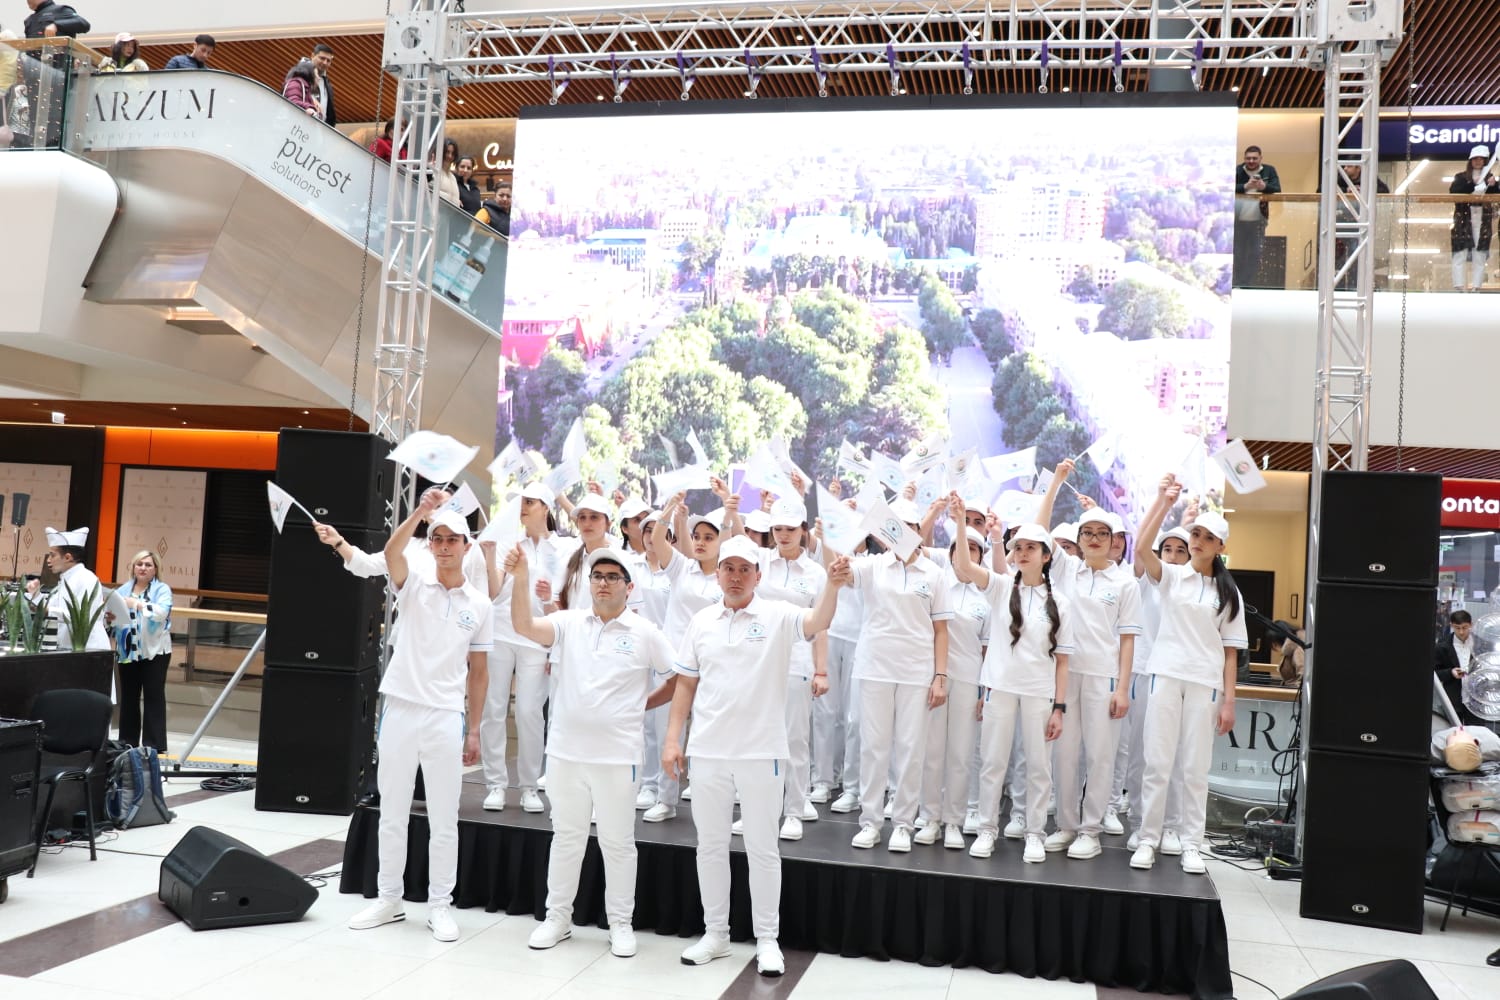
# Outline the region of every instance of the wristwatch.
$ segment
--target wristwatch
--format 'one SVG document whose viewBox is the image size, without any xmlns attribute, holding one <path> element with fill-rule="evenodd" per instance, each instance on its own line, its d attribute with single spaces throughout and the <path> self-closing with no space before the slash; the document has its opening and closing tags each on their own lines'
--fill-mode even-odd
<svg viewBox="0 0 1500 1000">
<path fill-rule="evenodd" d="M 1066 713 L 1067 706 L 1065 702 L 1055 702 L 1053 704 L 1053 710 Z"/>
</svg>

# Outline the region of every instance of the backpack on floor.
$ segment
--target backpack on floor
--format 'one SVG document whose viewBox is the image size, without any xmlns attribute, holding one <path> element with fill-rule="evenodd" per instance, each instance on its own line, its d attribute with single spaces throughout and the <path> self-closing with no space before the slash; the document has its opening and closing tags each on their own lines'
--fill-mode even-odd
<svg viewBox="0 0 1500 1000">
<path fill-rule="evenodd" d="M 106 812 L 115 827 L 122 830 L 131 828 L 169 823 L 176 815 L 166 805 L 157 749 L 150 747 L 134 747 L 119 755 L 111 765 L 106 800 Z"/>
</svg>

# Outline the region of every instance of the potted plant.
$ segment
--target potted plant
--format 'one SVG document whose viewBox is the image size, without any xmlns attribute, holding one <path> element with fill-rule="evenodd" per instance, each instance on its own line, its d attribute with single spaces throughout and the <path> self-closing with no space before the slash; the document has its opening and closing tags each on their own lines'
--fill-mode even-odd
<svg viewBox="0 0 1500 1000">
<path fill-rule="evenodd" d="M 80 597 L 74 594 L 69 585 L 63 584 L 66 594 L 64 602 L 64 620 L 68 628 L 71 649 L 75 652 L 85 651 L 89 637 L 104 610 L 102 594 L 97 588 L 93 591 L 85 593 Z"/>
</svg>

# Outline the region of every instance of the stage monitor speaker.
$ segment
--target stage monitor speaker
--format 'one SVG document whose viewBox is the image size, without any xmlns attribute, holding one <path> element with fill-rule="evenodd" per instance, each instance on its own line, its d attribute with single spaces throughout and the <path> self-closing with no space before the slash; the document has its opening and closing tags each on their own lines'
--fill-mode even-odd
<svg viewBox="0 0 1500 1000">
<path fill-rule="evenodd" d="M 1423 930 L 1429 770 L 1427 763 L 1314 750 L 1309 754 L 1303 795 L 1304 825 L 1300 914 L 1304 917 L 1416 933 Z M 1378 789 L 1378 804 L 1370 792 Z"/>
<path fill-rule="evenodd" d="M 379 680 L 377 668 L 356 672 L 268 666 L 263 676 L 255 805 L 256 810 L 349 815 L 365 789 L 373 752 Z"/>
<path fill-rule="evenodd" d="M 272 538 L 265 661 L 268 666 L 302 666 L 360 671 L 377 665 L 384 618 L 385 575 L 362 579 L 348 572 L 341 559 L 310 530 L 290 527 Z M 344 540 L 372 554 L 382 551 L 387 536 L 381 530 L 341 529 Z"/>
<path fill-rule="evenodd" d="M 195 931 L 300 920 L 317 898 L 317 891 L 304 879 L 233 837 L 200 825 L 189 830 L 161 863 L 158 898 Z"/>
<path fill-rule="evenodd" d="M 1438 539 L 1441 519 L 1442 477 L 1435 474 L 1380 472 L 1329 471 L 1324 473 L 1317 576 L 1320 581 L 1436 587 L 1438 580 Z"/>
<path fill-rule="evenodd" d="M 1319 582 L 1316 589 L 1314 611 L 1315 645 L 1309 687 L 1311 702 L 1308 739 L 1310 748 L 1426 760 L 1429 753 L 1433 628 L 1436 593 L 1434 588 L 1366 586 Z"/>
<path fill-rule="evenodd" d="M 1394 960 L 1370 964 L 1343 971 L 1319 980 L 1288 996 L 1284 1000 L 1439 1000 L 1418 969 L 1408 960 Z"/>
<path fill-rule="evenodd" d="M 393 445 L 376 434 L 283 428 L 279 433 L 276 474 L 276 483 L 308 508 L 320 521 L 337 526 L 376 528 L 385 524 L 385 506 L 394 485 L 395 466 L 387 457 Z"/>
</svg>

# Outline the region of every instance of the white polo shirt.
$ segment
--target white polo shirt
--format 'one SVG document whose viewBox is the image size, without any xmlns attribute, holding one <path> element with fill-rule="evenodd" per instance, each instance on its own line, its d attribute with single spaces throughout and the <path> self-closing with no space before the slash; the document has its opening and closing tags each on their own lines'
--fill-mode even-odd
<svg viewBox="0 0 1500 1000">
<path fill-rule="evenodd" d="M 721 605 L 705 608 L 692 617 L 678 650 L 675 668 L 678 673 L 698 678 L 687 753 L 693 757 L 739 760 L 752 759 L 784 759 L 789 757 L 784 708 L 789 684 L 789 663 L 794 646 L 807 642 L 803 633 L 806 610 L 780 601 L 767 601 L 756 595 L 744 609 L 736 611 Z"/>
<path fill-rule="evenodd" d="M 1091 570 L 1084 560 L 1059 549 L 1053 556 L 1051 578 L 1055 587 L 1069 597 L 1072 606 L 1075 649 L 1070 658 L 1068 671 L 1084 675 L 1118 677 L 1120 636 L 1139 636 L 1143 631 L 1141 612 L 1140 588 L 1132 570 L 1111 562 L 1102 570 Z"/>
<path fill-rule="evenodd" d="M 991 610 L 987 597 L 973 585 L 959 582 L 950 568 L 946 573 L 948 588 L 948 604 L 955 615 L 948 625 L 949 645 L 947 671 L 950 680 L 978 685 L 980 681 L 984 647 L 991 641 L 990 628 Z"/>
<path fill-rule="evenodd" d="M 828 633 L 831 639 L 839 639 L 853 643 L 857 643 L 861 637 L 864 621 L 864 598 L 861 592 L 851 587 L 845 587 L 840 595 Z"/>
<path fill-rule="evenodd" d="M 396 595 L 397 607 L 402 619 L 395 646 L 380 686 L 380 693 L 435 709 L 463 711 L 470 652 L 491 650 L 493 634 L 493 612 L 487 594 L 467 583 L 450 591 L 437 580 L 435 563 L 429 568 L 409 571 L 405 582 Z"/>
<path fill-rule="evenodd" d="M 546 617 L 555 629 L 552 704 L 547 749 L 548 757 L 584 764 L 643 764 L 645 703 L 653 687 L 653 671 L 666 675 L 674 666 L 673 656 L 662 631 L 629 609 L 616 618 L 605 623 L 590 610 L 562 610 Z"/>
<path fill-rule="evenodd" d="M 1242 598 L 1239 613 L 1229 619 L 1220 605 L 1217 586 L 1213 579 L 1199 573 L 1190 565 L 1163 565 L 1160 581 L 1153 581 L 1147 573 L 1147 585 L 1155 584 L 1160 602 L 1161 622 L 1152 650 L 1149 670 L 1155 675 L 1171 677 L 1222 690 L 1224 683 L 1225 648 L 1243 649 L 1248 646 Z"/>
<path fill-rule="evenodd" d="M 1046 610 L 1046 586 L 1016 585 L 1013 577 L 991 572 L 988 585 L 983 591 L 991 606 L 991 638 L 981 674 L 984 687 L 1018 696 L 1054 698 L 1057 692 L 1055 657 L 1049 653 L 1051 622 Z M 1071 605 L 1067 597 L 1053 588 L 1053 598 L 1058 610 L 1059 624 L 1055 654 L 1074 654 Z M 1020 591 L 1021 631 L 1019 640 L 1012 647 L 1010 601 L 1011 591 Z"/>
<path fill-rule="evenodd" d="M 674 646 L 680 645 L 692 618 L 700 611 L 723 601 L 715 570 L 704 573 L 698 560 L 687 558 L 674 549 L 670 561 L 662 570 L 670 590 L 667 604 L 664 630 L 668 639 Z"/>
<path fill-rule="evenodd" d="M 852 559 L 853 579 L 851 586 L 864 594 L 866 613 L 865 624 L 855 675 L 857 679 L 929 686 L 935 670 L 933 621 L 950 621 L 954 615 L 948 604 L 948 589 L 943 571 L 922 555 L 908 566 L 889 553 Z"/>
<path fill-rule="evenodd" d="M 500 593 L 493 602 L 494 641 L 535 650 L 543 648 L 516 633 L 511 623 L 511 604 L 514 594 L 514 578 L 507 573 Z M 544 614 L 541 601 L 535 596 L 535 584 L 540 579 L 538 567 L 549 560 L 551 551 L 556 547 L 556 535 L 546 534 L 538 541 L 524 535 L 518 544 L 526 556 L 528 571 L 528 589 L 534 618 L 541 618 Z"/>
<path fill-rule="evenodd" d="M 1151 672 L 1149 665 L 1156 635 L 1160 626 L 1160 605 L 1158 588 L 1144 583 L 1141 577 L 1136 577 L 1140 600 L 1143 631 L 1136 641 L 1134 654 L 1133 673 L 1148 676 Z"/>
<path fill-rule="evenodd" d="M 776 550 L 768 550 L 772 557 L 762 570 L 761 580 L 756 589 L 756 597 L 766 600 L 781 600 L 800 608 L 811 608 L 827 584 L 827 576 L 824 568 L 804 552 L 794 560 L 787 560 L 776 554 Z M 799 643 L 793 647 L 790 666 L 790 675 L 805 679 L 811 678 L 814 668 L 811 643 Z"/>
</svg>

